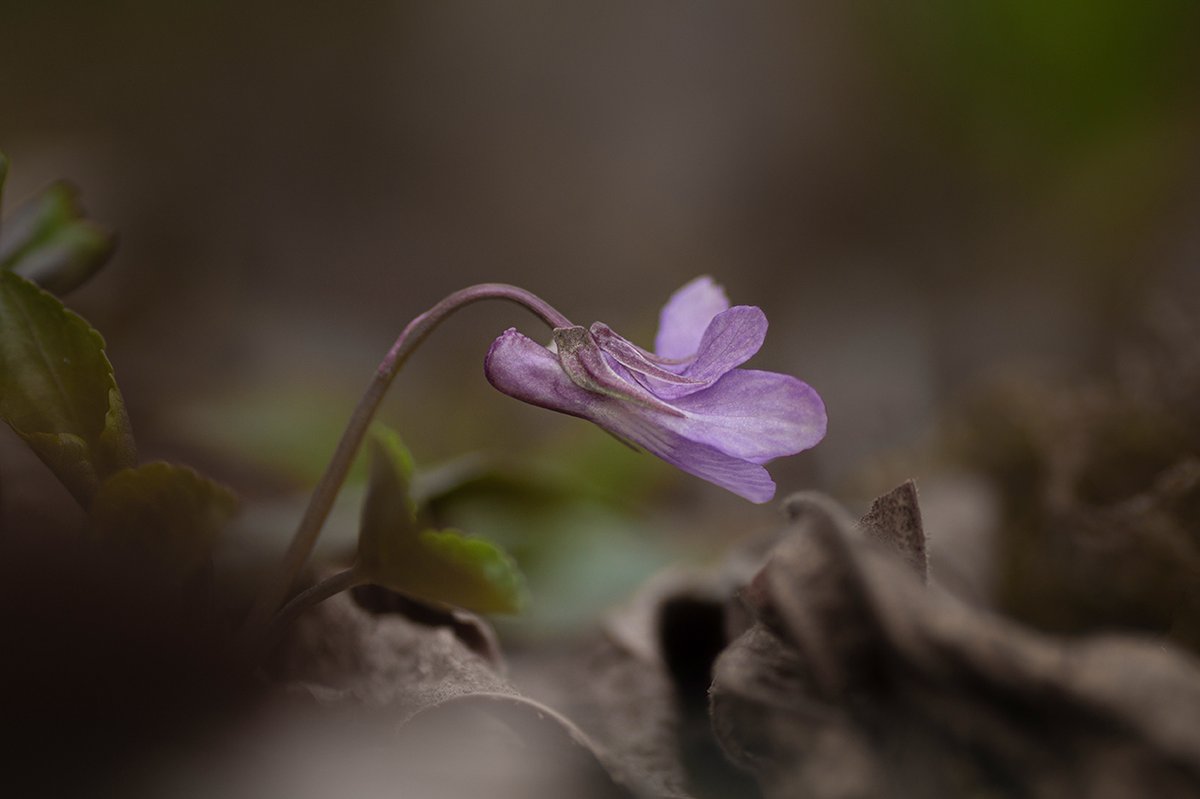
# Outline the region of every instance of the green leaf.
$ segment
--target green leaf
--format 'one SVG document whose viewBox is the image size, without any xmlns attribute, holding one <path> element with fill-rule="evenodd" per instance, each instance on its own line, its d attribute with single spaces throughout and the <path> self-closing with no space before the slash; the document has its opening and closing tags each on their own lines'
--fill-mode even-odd
<svg viewBox="0 0 1200 799">
<path fill-rule="evenodd" d="M 362 527 L 376 530 L 415 529 L 417 509 L 411 497 L 411 484 L 415 467 L 411 453 L 395 431 L 381 424 L 374 424 L 371 434 L 371 459 L 370 486 L 363 506 Z"/>
<path fill-rule="evenodd" d="M 65 308 L 57 298 L 14 273 L 0 270 L 0 416 L 36 453 L 86 508 L 103 479 L 136 463 L 136 449 L 124 405 L 105 352 L 103 338 L 80 317 Z"/>
<path fill-rule="evenodd" d="M 190 468 L 162 462 L 153 462 L 134 468 L 123 469 L 106 480 L 95 494 L 89 512 L 93 531 L 115 544 L 144 552 L 188 573 L 208 562 L 220 532 L 236 510 L 237 498 L 230 490 L 200 475 Z"/>
<path fill-rule="evenodd" d="M 389 586 L 421 598 L 447 603 L 482 613 L 518 613 L 528 597 L 525 580 L 513 558 L 493 542 L 454 530 L 428 530 L 419 533 L 416 546 L 409 550 L 400 549 L 389 554 L 387 576 L 395 583 Z"/>
<path fill-rule="evenodd" d="M 527 593 L 523 576 L 510 556 L 493 543 L 454 531 L 427 530 L 420 524 L 409 490 L 413 469 L 411 457 L 398 436 L 389 430 L 378 427 L 372 439 L 372 457 L 370 481 L 364 503 L 359 536 L 358 569 L 371 582 L 424 600 L 454 605 L 477 612 L 492 613 L 515 613 L 521 609 Z"/>
<path fill-rule="evenodd" d="M 57 182 L 20 206 L 5 220 L 0 232 L 0 268 L 17 272 L 56 294 L 65 294 L 82 284 L 101 268 L 114 251 L 115 243 L 113 235 L 82 217 L 75 189 L 65 184 Z"/>
</svg>

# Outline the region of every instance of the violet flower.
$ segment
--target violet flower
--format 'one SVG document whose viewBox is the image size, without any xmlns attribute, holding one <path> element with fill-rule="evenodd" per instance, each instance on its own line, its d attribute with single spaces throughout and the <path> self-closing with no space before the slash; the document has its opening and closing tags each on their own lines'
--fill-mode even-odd
<svg viewBox="0 0 1200 799">
<path fill-rule="evenodd" d="M 485 360 L 485 374 L 495 388 L 525 402 L 592 421 L 611 434 L 678 467 L 758 504 L 771 500 L 776 487 L 762 463 L 813 447 L 824 437 L 827 417 L 822 400 L 809 385 L 789 375 L 737 368 L 760 350 L 769 323 L 760 308 L 730 305 L 723 290 L 708 277 L 700 277 L 674 293 L 661 312 L 654 354 L 638 347 L 597 321 L 590 329 L 572 325 L 554 329 L 552 350 L 510 328 L 493 342 Z"/>
</svg>

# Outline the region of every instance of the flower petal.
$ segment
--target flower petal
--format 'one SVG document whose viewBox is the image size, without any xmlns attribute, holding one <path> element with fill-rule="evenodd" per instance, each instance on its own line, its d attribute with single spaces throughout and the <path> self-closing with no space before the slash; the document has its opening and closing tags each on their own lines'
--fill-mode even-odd
<svg viewBox="0 0 1200 799">
<path fill-rule="evenodd" d="M 597 342 L 612 358 L 632 372 L 635 378 L 660 398 L 670 400 L 692 394 L 711 386 L 724 375 L 748 360 L 759 350 L 765 338 L 768 324 L 765 314 L 755 306 L 735 306 L 716 315 L 704 333 L 694 360 L 680 368 L 656 356 L 646 353 L 600 323 L 593 324 L 592 332 Z"/>
<path fill-rule="evenodd" d="M 738 369 L 727 373 L 709 389 L 671 400 L 671 405 L 684 413 L 682 418 L 663 414 L 658 417 L 661 425 L 690 440 L 708 445 L 731 456 L 756 463 L 763 463 L 774 458 L 796 453 L 814 446 L 825 436 L 827 420 L 824 404 L 818 394 L 804 382 L 792 376 L 763 371 Z"/>
<path fill-rule="evenodd" d="M 509 329 L 492 343 L 485 361 L 485 373 L 490 383 L 503 393 L 531 404 L 589 420 L 620 439 L 633 443 L 682 470 L 713 483 L 756 503 L 768 502 L 774 495 L 775 484 L 762 466 L 728 454 L 705 443 L 694 441 L 666 427 L 663 422 L 677 417 L 606 396 L 591 393 L 571 382 L 554 353 L 513 329 Z"/>
<path fill-rule="evenodd" d="M 768 329 L 768 321 L 762 310 L 755 306 L 735 306 L 716 315 L 705 330 L 696 353 L 696 359 L 683 370 L 684 375 L 694 381 L 710 384 L 726 373 L 746 362 L 761 348 Z"/>
<path fill-rule="evenodd" d="M 763 503 L 772 499 L 777 486 L 762 465 L 730 455 L 704 443 L 695 441 L 662 426 L 660 420 L 668 417 L 652 418 L 652 411 L 632 414 L 625 414 L 597 423 L 618 437 L 635 443 L 654 455 L 682 470 L 728 490 L 754 503 Z"/>
<path fill-rule="evenodd" d="M 707 276 L 702 276 L 688 283 L 673 294 L 661 311 L 658 330 L 655 342 L 655 352 L 659 357 L 671 359 L 686 359 L 696 354 L 705 331 L 714 317 L 719 313 L 729 308 L 729 302 L 722 288 Z"/>
</svg>

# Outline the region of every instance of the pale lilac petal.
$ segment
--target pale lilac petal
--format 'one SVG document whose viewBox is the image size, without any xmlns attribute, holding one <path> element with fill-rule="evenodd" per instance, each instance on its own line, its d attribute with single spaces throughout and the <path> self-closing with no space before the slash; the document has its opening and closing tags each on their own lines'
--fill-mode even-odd
<svg viewBox="0 0 1200 799">
<path fill-rule="evenodd" d="M 688 283 L 673 294 L 660 313 L 659 326 L 655 342 L 655 352 L 659 357 L 671 359 L 686 359 L 696 354 L 705 331 L 712 320 L 717 314 L 729 308 L 729 302 L 723 289 L 707 276 L 703 276 Z"/>
<path fill-rule="evenodd" d="M 759 308 L 751 306 L 736 306 L 720 313 L 712 319 L 702 337 L 694 360 L 682 365 L 676 364 L 646 352 L 601 323 L 592 324 L 591 332 L 601 348 L 616 361 L 630 371 L 639 382 L 659 397 L 668 400 L 694 393 L 710 386 L 725 374 L 748 360 L 759 350 L 765 337 L 768 325 L 765 314 Z"/>
<path fill-rule="evenodd" d="M 662 415 L 656 417 L 661 425 L 690 440 L 709 445 L 729 455 L 758 463 L 811 448 L 823 438 L 826 430 L 826 415 L 823 402 L 812 388 L 799 379 L 786 375 L 762 371 L 738 369 L 728 373 L 706 390 L 672 400 L 670 404 L 684 413 L 684 418 Z"/>
<path fill-rule="evenodd" d="M 761 348 L 768 329 L 768 321 L 762 310 L 754 306 L 735 306 L 716 315 L 705 330 L 696 353 L 696 359 L 683 370 L 683 375 L 695 381 L 710 384 L 723 375 L 749 360 Z"/>
<path fill-rule="evenodd" d="M 603 420 L 596 420 L 599 425 L 625 440 L 633 442 L 647 451 L 682 470 L 728 490 L 754 503 L 762 503 L 772 500 L 777 487 L 767 471 L 759 464 L 730 455 L 704 443 L 691 440 L 662 426 L 659 421 L 651 417 L 652 411 L 638 414 L 622 414 Z"/>
</svg>

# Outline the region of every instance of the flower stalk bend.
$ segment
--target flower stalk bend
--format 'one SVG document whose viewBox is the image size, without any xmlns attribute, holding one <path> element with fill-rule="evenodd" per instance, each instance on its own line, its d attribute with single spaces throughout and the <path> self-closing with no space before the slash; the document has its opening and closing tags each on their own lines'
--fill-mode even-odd
<svg viewBox="0 0 1200 799">
<path fill-rule="evenodd" d="M 571 321 L 531 292 L 509 284 L 487 283 L 474 285 L 453 293 L 413 320 L 404 328 L 379 366 L 371 382 L 359 402 L 311 498 L 279 569 L 270 574 L 256 598 L 246 621 L 246 628 L 252 631 L 261 627 L 288 596 L 312 550 L 380 404 L 392 382 L 409 357 L 437 326 L 457 310 L 482 300 L 499 299 L 514 302 L 528 309 L 553 329 L 571 326 Z"/>
</svg>

